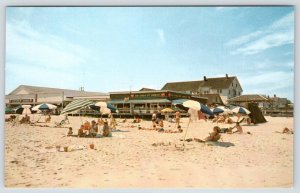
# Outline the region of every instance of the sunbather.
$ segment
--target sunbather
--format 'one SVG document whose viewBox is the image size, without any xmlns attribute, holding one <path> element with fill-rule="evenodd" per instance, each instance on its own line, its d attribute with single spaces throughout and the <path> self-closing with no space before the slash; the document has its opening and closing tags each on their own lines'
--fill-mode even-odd
<svg viewBox="0 0 300 193">
<path fill-rule="evenodd" d="M 50 123 L 51 119 L 51 116 L 49 114 L 48 116 L 45 120 L 45 123 Z"/>
<path fill-rule="evenodd" d="M 293 130 L 286 127 L 285 127 L 282 132 L 282 133 L 289 134 L 293 134 Z"/>
<path fill-rule="evenodd" d="M 108 126 L 108 122 L 105 121 L 104 123 L 102 136 L 105 137 L 111 137 L 112 136 L 110 127 Z"/>
<path fill-rule="evenodd" d="M 84 129 L 84 125 L 81 125 L 80 129 L 78 129 L 78 137 L 85 137 L 86 135 L 86 131 Z"/>
<path fill-rule="evenodd" d="M 73 134 L 72 127 L 69 127 L 69 129 L 67 135 L 67 136 L 71 136 Z"/>
<path fill-rule="evenodd" d="M 217 126 L 216 125 L 213 129 L 213 132 L 208 134 L 210 135 L 203 140 L 196 138 L 194 138 L 195 141 L 200 142 L 214 141 L 214 142 L 218 141 L 221 137 L 220 132 L 220 128 Z"/>
</svg>

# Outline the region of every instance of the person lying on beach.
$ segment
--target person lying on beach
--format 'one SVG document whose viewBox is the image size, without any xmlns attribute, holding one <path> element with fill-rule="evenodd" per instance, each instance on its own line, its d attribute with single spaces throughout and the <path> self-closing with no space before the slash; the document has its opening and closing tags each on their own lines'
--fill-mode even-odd
<svg viewBox="0 0 300 193">
<path fill-rule="evenodd" d="M 236 122 L 236 125 L 234 127 L 224 128 L 220 129 L 220 133 L 225 133 L 229 134 L 236 133 L 243 133 L 243 130 L 239 123 L 240 122 Z M 236 131 L 233 131 L 233 129 L 235 129 L 236 127 Z"/>
<path fill-rule="evenodd" d="M 214 142 L 218 141 L 221 137 L 220 132 L 220 128 L 217 126 L 216 125 L 213 129 L 213 132 L 208 134 L 210 135 L 203 140 L 196 138 L 194 138 L 194 141 L 201 142 L 214 141 Z"/>
<path fill-rule="evenodd" d="M 122 123 L 125 123 L 127 121 L 126 117 L 123 121 L 122 119 Z"/>
<path fill-rule="evenodd" d="M 153 125 L 153 126 L 154 127 L 150 128 L 141 127 L 139 124 L 138 129 L 141 130 L 158 130 L 156 126 L 157 125 Z"/>
<path fill-rule="evenodd" d="M 224 123 L 225 121 L 225 117 L 226 116 L 222 115 L 220 116 L 219 116 L 218 120 L 215 122 L 220 123 Z"/>
<path fill-rule="evenodd" d="M 105 121 L 103 127 L 103 131 L 102 136 L 105 137 L 112 137 L 112 135 L 110 127 L 108 126 L 108 122 Z"/>
<path fill-rule="evenodd" d="M 230 124 L 234 123 L 232 119 L 229 117 L 225 120 L 225 123 Z"/>
<path fill-rule="evenodd" d="M 177 130 L 173 131 L 175 130 L 169 130 L 171 129 L 160 131 L 160 130 L 157 132 L 170 133 L 181 133 L 184 131 L 182 130 L 180 125 L 178 125 Z"/>
<path fill-rule="evenodd" d="M 132 122 L 133 123 L 140 123 L 141 121 L 141 120 L 138 116 L 136 119 L 136 116 Z"/>
</svg>

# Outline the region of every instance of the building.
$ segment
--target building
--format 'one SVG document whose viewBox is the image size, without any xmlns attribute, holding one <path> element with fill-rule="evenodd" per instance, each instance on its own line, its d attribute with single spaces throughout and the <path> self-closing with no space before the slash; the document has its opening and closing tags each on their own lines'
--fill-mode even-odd
<svg viewBox="0 0 300 193">
<path fill-rule="evenodd" d="M 217 104 L 220 105 L 224 105 L 224 103 L 222 99 L 219 94 L 199 94 L 197 95 L 193 95 L 195 96 L 208 98 L 208 100 L 206 104 L 209 106 Z"/>
<path fill-rule="evenodd" d="M 243 91 L 241 86 L 236 76 L 230 77 L 229 77 L 227 73 L 225 77 L 210 78 L 206 78 L 208 77 L 204 76 L 203 80 L 196 81 L 174 82 L 167 83 L 163 86 L 162 90 L 170 90 L 183 92 L 191 94 L 196 96 L 202 94 L 219 94 L 223 102 L 226 104 L 228 99 L 241 95 Z"/>
<path fill-rule="evenodd" d="M 65 106 L 69 103 L 75 99 L 84 98 L 97 101 L 105 101 L 109 100 L 109 95 L 105 93 L 95 92 L 90 92 L 66 89 L 53 88 L 21 85 L 7 95 L 5 96 L 5 100 L 6 106 L 14 107 L 20 105 L 26 104 L 31 105 L 36 105 L 44 103 L 48 103 L 56 105 L 61 108 Z"/>
<path fill-rule="evenodd" d="M 286 98 L 281 98 L 276 96 L 276 95 L 275 93 L 273 97 L 270 97 L 271 103 L 271 108 L 276 109 L 281 109 L 289 107 L 291 103 L 291 101 Z"/>
<path fill-rule="evenodd" d="M 228 103 L 230 104 L 243 106 L 246 107 L 247 105 L 247 103 L 257 103 L 259 108 L 268 108 L 271 101 L 266 96 L 257 94 L 246 94 L 248 95 L 243 95 L 239 96 L 229 99 L 228 98 Z"/>
<path fill-rule="evenodd" d="M 136 91 L 114 92 L 110 92 L 110 99 L 109 103 L 113 104 L 118 110 L 120 115 L 133 115 L 137 114 L 142 115 L 151 115 L 153 112 L 161 110 L 164 108 L 171 107 L 176 110 L 176 107 L 172 106 L 172 100 L 181 99 L 192 99 L 200 102 L 206 104 L 208 98 L 202 97 L 195 97 L 188 93 L 178 92 L 166 90 L 151 90 L 149 91 Z"/>
</svg>

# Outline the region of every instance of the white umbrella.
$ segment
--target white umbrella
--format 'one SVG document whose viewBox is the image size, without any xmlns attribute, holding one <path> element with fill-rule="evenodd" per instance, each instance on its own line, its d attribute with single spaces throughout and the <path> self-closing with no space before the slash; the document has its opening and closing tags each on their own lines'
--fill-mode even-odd
<svg viewBox="0 0 300 193">
<path fill-rule="evenodd" d="M 243 107 L 236 107 L 232 109 L 233 114 L 234 113 L 241 114 L 246 114 L 247 115 L 251 113 L 249 110 Z"/>
<path fill-rule="evenodd" d="M 44 104 L 37 105 L 32 108 L 32 110 L 36 111 L 41 110 L 52 110 L 57 108 L 57 106 L 47 103 L 42 103 Z"/>
</svg>

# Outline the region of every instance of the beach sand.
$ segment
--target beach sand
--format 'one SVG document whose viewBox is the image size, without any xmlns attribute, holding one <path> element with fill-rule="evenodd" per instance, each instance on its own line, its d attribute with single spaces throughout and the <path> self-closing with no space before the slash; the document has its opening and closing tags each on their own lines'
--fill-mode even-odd
<svg viewBox="0 0 300 193">
<path fill-rule="evenodd" d="M 117 129 L 123 130 L 118 132 L 113 132 L 113 137 L 107 138 L 88 138 L 66 137 L 68 128 L 59 128 L 23 125 L 13 125 L 6 122 L 5 129 L 5 178 L 4 182 L 6 187 L 33 187 L 40 188 L 44 187 L 83 188 L 243 188 L 282 187 L 289 188 L 293 186 L 293 135 L 276 133 L 275 131 L 282 131 L 283 127 L 293 128 L 293 118 L 273 117 L 266 117 L 267 123 L 252 126 L 242 125 L 245 132 L 249 131 L 253 134 L 222 134 L 222 141 L 214 145 L 195 142 L 183 142 L 179 140 L 184 136 L 188 122 L 188 118 L 183 118 L 181 122 L 184 133 L 160 133 L 156 131 L 138 130 L 138 124 L 131 124 L 132 119 L 128 119 L 126 123 L 118 123 Z M 199 138 L 204 139 L 216 124 L 209 121 L 200 120 L 190 124 L 186 138 Z M 90 121 L 94 118 L 81 117 L 69 117 L 70 123 L 65 126 L 71 126 L 76 134 L 81 122 L 86 120 Z M 46 124 L 50 126 L 61 120 L 62 116 L 52 116 L 51 123 Z M 165 122 L 165 129 L 174 129 L 174 123 Z M 141 126 L 150 127 L 152 121 L 142 121 Z M 70 152 L 62 152 L 65 145 L 74 149 Z M 37 120 L 39 115 L 31 115 L 31 119 Z M 227 124 L 218 124 L 221 128 L 231 126 Z M 55 149 L 57 145 L 61 146 L 61 153 Z M 95 149 L 88 148 L 91 143 L 95 144 Z"/>
</svg>

